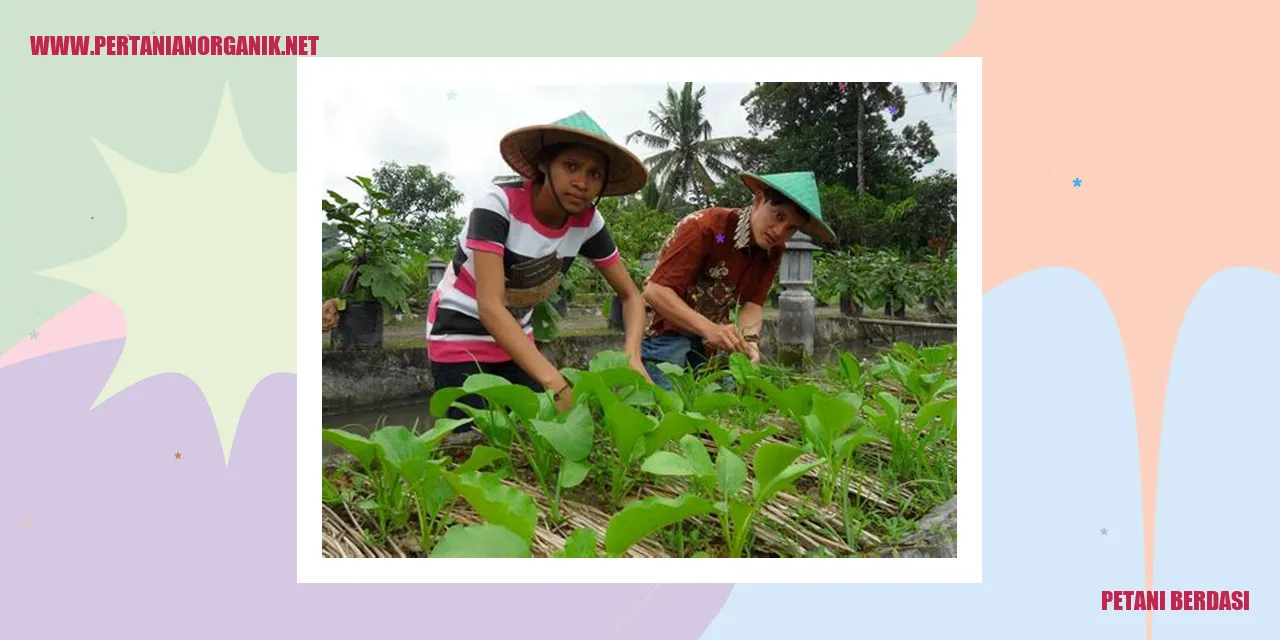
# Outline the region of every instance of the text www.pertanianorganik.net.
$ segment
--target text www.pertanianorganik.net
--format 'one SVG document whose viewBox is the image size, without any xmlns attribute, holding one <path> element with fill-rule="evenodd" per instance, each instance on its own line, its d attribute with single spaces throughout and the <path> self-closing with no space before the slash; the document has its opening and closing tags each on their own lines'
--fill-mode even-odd
<svg viewBox="0 0 1280 640">
<path fill-rule="evenodd" d="M 42 36 L 30 36 L 32 56 L 80 56 L 97 55 L 120 56 L 297 56 L 315 55 L 319 36 L 225 36 L 193 35 L 173 36 L 167 35 L 79 36 L 46 35 Z"/>
</svg>

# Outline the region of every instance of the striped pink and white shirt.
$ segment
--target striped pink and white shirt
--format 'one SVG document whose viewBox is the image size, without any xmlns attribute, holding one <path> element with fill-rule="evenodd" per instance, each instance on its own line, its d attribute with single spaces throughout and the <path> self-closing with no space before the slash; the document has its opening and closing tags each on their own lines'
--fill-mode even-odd
<svg viewBox="0 0 1280 640">
<path fill-rule="evenodd" d="M 477 201 L 459 236 L 454 256 L 430 301 L 427 313 L 427 347 L 430 359 L 439 362 L 504 362 L 512 359 L 495 341 L 480 321 L 476 298 L 475 251 L 486 251 L 503 256 L 506 285 L 505 305 L 520 324 L 529 340 L 533 341 L 532 315 L 534 307 L 551 297 L 578 254 L 590 260 L 600 269 L 620 259 L 617 248 L 600 214 L 592 206 L 572 217 L 559 229 L 546 227 L 533 214 L 531 182 L 521 184 L 490 187 Z"/>
</svg>

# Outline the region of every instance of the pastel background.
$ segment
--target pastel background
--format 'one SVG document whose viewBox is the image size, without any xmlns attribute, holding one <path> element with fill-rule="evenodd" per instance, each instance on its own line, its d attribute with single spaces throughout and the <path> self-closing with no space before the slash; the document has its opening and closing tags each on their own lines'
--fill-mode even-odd
<svg viewBox="0 0 1280 640">
<path fill-rule="evenodd" d="M 5 637 L 62 638 L 120 632 L 132 637 L 341 637 L 400 634 L 432 610 L 450 612 L 419 628 L 431 636 L 603 638 L 738 638 L 892 632 L 897 636 L 1022 637 L 1264 637 L 1275 625 L 1276 551 L 1271 543 L 1276 342 L 1271 332 L 1280 304 L 1277 205 L 1267 196 L 1277 138 L 1272 115 L 1276 7 L 1240 0 L 1205 4 L 922 0 L 857 2 L 601 5 L 376 3 L 221 3 L 215 9 L 156 2 L 7 4 L 0 11 L 6 105 L 0 174 L 8 187 L 0 221 L 0 422 L 8 456 L 0 471 L 0 584 Z M 505 586 L 295 584 L 293 280 L 270 267 L 293 263 L 295 66 L 291 58 L 30 57 L 28 35 L 164 34 L 314 34 L 320 55 L 964 55 L 984 58 L 984 583 L 979 585 L 739 586 L 717 585 Z M 1253 612 L 1143 614 L 1098 611 L 1100 589 L 1251 589 Z M 236 314 L 240 303 L 269 306 L 280 299 L 282 316 Z M 202 296 L 175 300 L 181 282 Z"/>
</svg>

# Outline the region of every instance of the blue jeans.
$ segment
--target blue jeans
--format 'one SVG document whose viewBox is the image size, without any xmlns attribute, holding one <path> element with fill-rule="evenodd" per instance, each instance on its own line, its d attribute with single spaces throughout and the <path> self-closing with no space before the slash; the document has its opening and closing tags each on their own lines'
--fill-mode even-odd
<svg viewBox="0 0 1280 640">
<path fill-rule="evenodd" d="M 680 366 L 687 370 L 701 366 L 708 360 L 700 337 L 680 334 L 668 333 L 645 338 L 642 342 L 641 356 L 645 367 L 655 384 L 666 391 L 673 391 L 673 383 L 656 366 L 656 362 L 666 362 Z"/>
</svg>

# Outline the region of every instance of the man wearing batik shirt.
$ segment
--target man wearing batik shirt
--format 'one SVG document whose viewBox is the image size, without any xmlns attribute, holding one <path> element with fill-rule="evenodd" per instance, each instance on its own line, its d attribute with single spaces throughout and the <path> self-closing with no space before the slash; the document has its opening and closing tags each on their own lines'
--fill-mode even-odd
<svg viewBox="0 0 1280 640">
<path fill-rule="evenodd" d="M 741 178 L 754 195 L 751 205 L 738 209 L 715 207 L 697 211 L 681 220 L 664 243 L 658 262 L 644 289 L 644 298 L 654 312 L 641 347 L 641 357 L 653 381 L 668 391 L 673 385 L 656 365 L 659 361 L 696 369 L 715 352 L 742 352 L 754 362 L 760 361 L 759 335 L 762 324 L 763 303 L 779 269 L 787 240 L 798 230 L 823 241 L 835 242 L 835 235 L 822 218 L 816 181 L 811 171 L 762 175 L 743 173 Z M 730 322 L 731 310 L 740 304 L 737 327 Z"/>
</svg>

